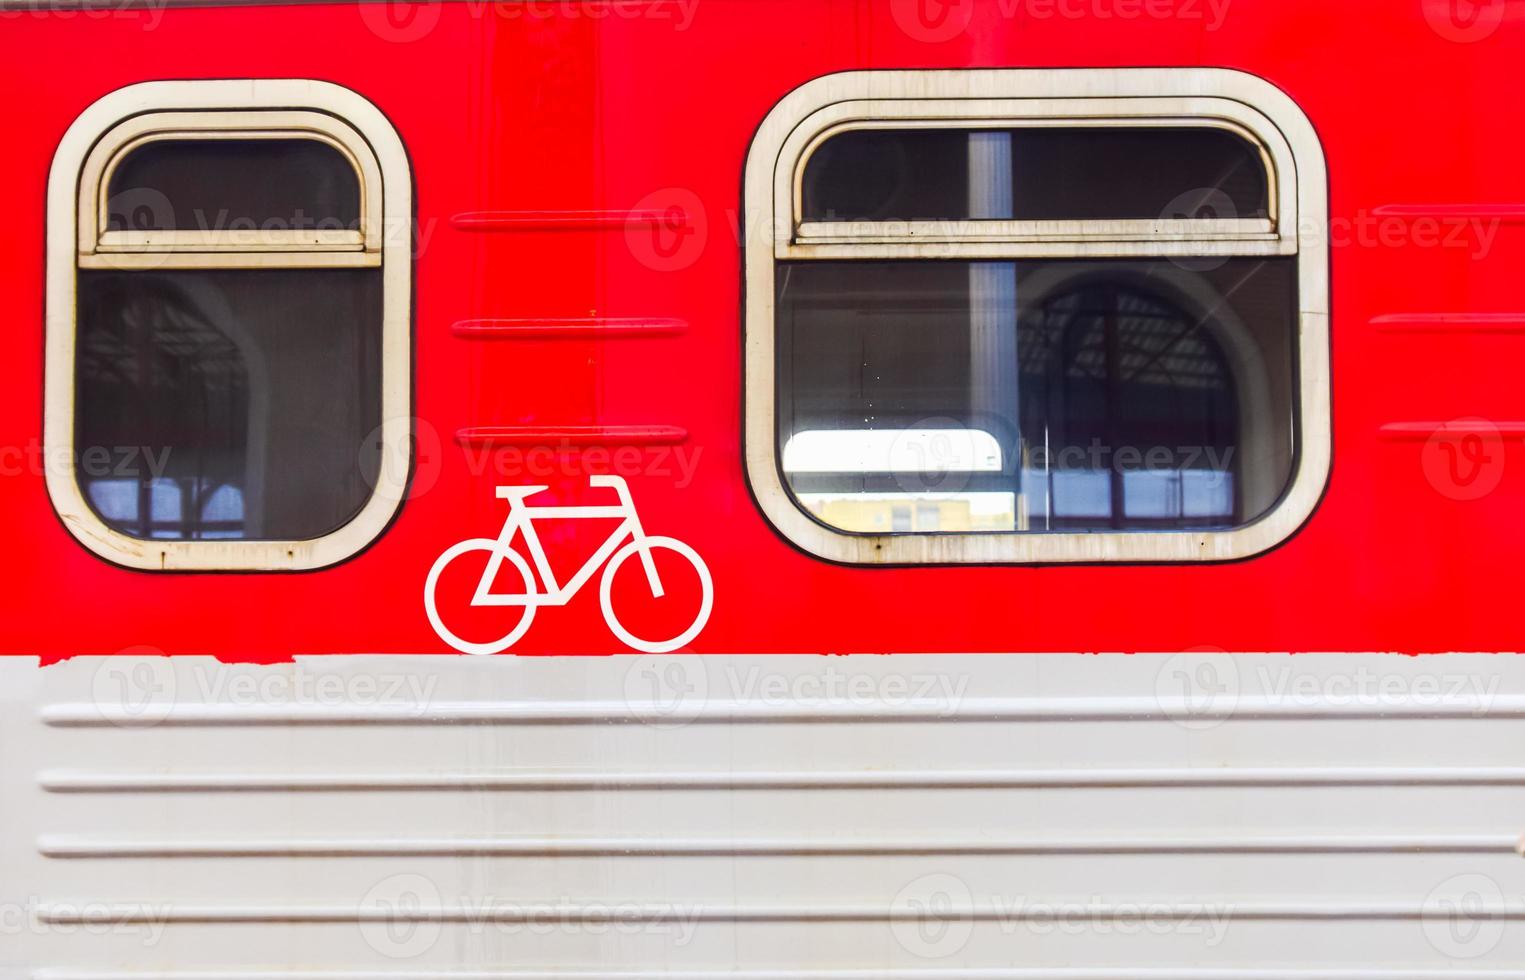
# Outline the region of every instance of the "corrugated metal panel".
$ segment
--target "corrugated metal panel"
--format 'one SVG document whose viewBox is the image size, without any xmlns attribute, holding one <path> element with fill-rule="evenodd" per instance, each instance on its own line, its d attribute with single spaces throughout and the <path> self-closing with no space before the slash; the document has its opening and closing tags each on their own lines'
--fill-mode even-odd
<svg viewBox="0 0 1525 980">
<path fill-rule="evenodd" d="M 1525 662 L 1513 657 L 1029 656 L 826 658 L 312 658 L 276 667 L 220 665 L 200 658 L 0 662 L 0 967 L 9 975 L 69 980 L 356 978 L 898 978 L 902 980 L 1115 980 L 1119 978 L 1525 978 Z"/>
</svg>

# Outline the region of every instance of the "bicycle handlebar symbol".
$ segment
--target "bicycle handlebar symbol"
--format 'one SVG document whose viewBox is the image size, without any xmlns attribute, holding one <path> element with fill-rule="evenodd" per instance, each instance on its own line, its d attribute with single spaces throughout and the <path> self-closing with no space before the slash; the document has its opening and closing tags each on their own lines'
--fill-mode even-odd
<svg viewBox="0 0 1525 980">
<path fill-rule="evenodd" d="M 706 624 L 713 606 L 713 584 L 709 570 L 697 552 L 686 543 L 672 538 L 645 534 L 625 480 L 616 476 L 594 476 L 589 479 L 590 487 L 614 489 L 619 499 L 618 506 L 545 506 L 525 504 L 525 499 L 546 490 L 545 486 L 498 486 L 496 495 L 511 502 L 508 515 L 497 538 L 473 538 L 457 542 L 441 554 L 431 568 L 424 587 L 424 599 L 429 621 L 439 636 L 453 648 L 467 654 L 488 655 L 506 651 L 528 631 L 537 607 L 566 605 L 602 564 L 604 569 L 600 584 L 600 601 L 605 622 L 616 637 L 634 649 L 648 653 L 666 653 L 692 642 Z M 612 585 L 619 567 L 633 555 L 639 555 L 653 599 L 665 595 L 653 555 L 658 550 L 671 551 L 694 567 L 703 590 L 700 607 L 690 626 L 676 636 L 662 641 L 636 637 L 618 618 L 612 606 Z M 437 607 L 436 592 L 441 574 L 450 563 L 467 554 L 486 551 L 488 555 L 485 569 L 478 582 L 469 605 L 476 607 L 521 607 L 524 611 L 519 622 L 500 639 L 486 643 L 462 639 L 444 625 Z M 620 523 L 565 585 L 558 585 L 535 527 L 535 521 L 543 519 L 619 519 Z M 517 570 L 524 586 L 522 592 L 493 592 L 493 587 L 505 561 Z M 510 545 L 520 532 L 545 591 L 537 591 L 536 579 L 524 557 Z"/>
</svg>

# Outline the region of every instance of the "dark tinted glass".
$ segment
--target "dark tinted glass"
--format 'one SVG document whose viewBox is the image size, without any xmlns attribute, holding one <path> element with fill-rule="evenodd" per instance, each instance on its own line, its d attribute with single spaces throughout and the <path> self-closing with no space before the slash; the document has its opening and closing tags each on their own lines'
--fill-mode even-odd
<svg viewBox="0 0 1525 980">
<path fill-rule="evenodd" d="M 360 183 L 354 167 L 340 152 L 328 144 L 308 139 L 270 139 L 266 140 L 168 140 L 149 143 L 131 152 L 114 170 L 108 192 L 109 230 L 216 230 L 359 229 Z"/>
<path fill-rule="evenodd" d="M 803 505 L 825 523 L 854 532 L 1231 528 L 1269 511 L 1292 475 L 1295 310 L 1294 259 L 1236 258 L 1193 269 L 1164 260 L 814 262 L 780 263 L 778 285 L 779 446 L 786 481 Z"/>
<path fill-rule="evenodd" d="M 1056 127 L 1001 130 L 854 130 L 829 139 L 808 159 L 803 182 L 804 220 L 1118 219 L 1175 217 L 1264 218 L 1268 215 L 1267 177 L 1257 148 L 1233 132 L 1212 128 L 1084 128 Z"/>
<path fill-rule="evenodd" d="M 138 538 L 299 540 L 323 536 L 348 522 L 369 498 L 379 466 L 381 303 L 380 271 L 374 270 L 90 271 L 80 272 L 76 404 L 76 468 L 85 497 L 108 526 Z"/>
</svg>

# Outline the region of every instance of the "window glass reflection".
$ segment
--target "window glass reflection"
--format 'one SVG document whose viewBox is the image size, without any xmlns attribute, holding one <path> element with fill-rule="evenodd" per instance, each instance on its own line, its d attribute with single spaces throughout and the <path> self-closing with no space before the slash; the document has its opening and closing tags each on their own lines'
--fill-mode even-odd
<svg viewBox="0 0 1525 980">
<path fill-rule="evenodd" d="M 1294 264 L 1288 259 L 1237 258 L 1189 264 L 1158 260 L 808 262 L 780 264 L 778 293 L 780 459 L 788 487 L 817 519 L 846 531 L 868 532 L 1210 529 L 1243 525 L 1269 510 L 1289 482 L 1293 467 Z"/>
<path fill-rule="evenodd" d="M 350 521 L 369 498 L 379 462 L 381 287 L 378 269 L 291 270 L 82 271 L 79 280 L 75 465 L 86 499 L 108 526 L 137 538 L 175 540 L 242 539 L 301 540 L 323 536 Z"/>
<path fill-rule="evenodd" d="M 1013 219 L 1042 220 L 1196 218 L 1268 218 L 1270 190 L 1259 148 L 1234 132 L 1212 127 L 1031 127 L 1007 129 L 868 129 L 849 131 L 828 139 L 810 156 L 802 179 L 804 221 Z"/>
<path fill-rule="evenodd" d="M 108 230 L 117 231 L 191 230 L 196 231 L 312 230 L 359 230 L 361 201 L 360 182 L 353 164 L 334 146 L 312 139 L 233 139 L 227 140 L 158 140 L 131 151 L 114 169 L 108 190 Z"/>
</svg>

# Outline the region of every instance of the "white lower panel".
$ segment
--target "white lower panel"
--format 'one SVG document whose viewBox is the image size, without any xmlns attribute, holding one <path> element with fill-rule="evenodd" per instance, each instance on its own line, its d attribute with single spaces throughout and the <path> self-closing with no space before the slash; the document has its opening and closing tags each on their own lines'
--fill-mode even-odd
<svg viewBox="0 0 1525 980">
<path fill-rule="evenodd" d="M 1509 656 L 909 656 L 846 658 L 309 658 L 276 667 L 229 666 L 202 659 L 83 658 L 43 669 L 25 659 L 0 660 L 0 974 L 60 979 L 151 978 L 700 978 L 889 977 L 907 980 L 1380 977 L 1525 978 L 1525 660 Z"/>
</svg>

